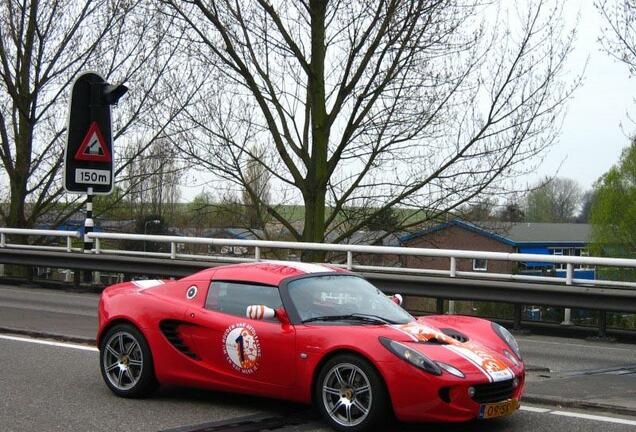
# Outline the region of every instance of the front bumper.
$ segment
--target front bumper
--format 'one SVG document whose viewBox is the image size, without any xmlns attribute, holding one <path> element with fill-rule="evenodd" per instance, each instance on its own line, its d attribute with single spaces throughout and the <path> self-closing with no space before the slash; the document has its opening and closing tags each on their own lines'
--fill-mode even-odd
<svg viewBox="0 0 636 432">
<path fill-rule="evenodd" d="M 525 374 L 522 368 L 514 372 L 518 381 L 517 388 L 511 386 L 509 390 L 503 389 L 506 383 L 490 383 L 484 375 L 469 375 L 462 379 L 453 376 L 445 372 L 440 376 L 435 376 L 419 370 L 403 362 L 399 362 L 384 368 L 385 380 L 391 399 L 395 415 L 400 421 L 411 422 L 433 421 L 446 422 L 459 422 L 472 420 L 479 417 L 482 405 L 508 399 L 520 400 L 525 385 Z M 479 390 L 474 397 L 469 396 L 469 387 L 475 387 Z"/>
</svg>

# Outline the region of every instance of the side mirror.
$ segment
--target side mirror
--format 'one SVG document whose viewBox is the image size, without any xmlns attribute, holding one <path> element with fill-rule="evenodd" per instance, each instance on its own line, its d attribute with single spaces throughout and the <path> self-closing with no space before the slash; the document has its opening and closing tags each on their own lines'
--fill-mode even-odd
<svg viewBox="0 0 636 432">
<path fill-rule="evenodd" d="M 289 325 L 290 323 L 289 318 L 284 308 L 282 307 L 281 307 L 275 310 L 275 315 L 278 320 L 284 325 Z"/>
<path fill-rule="evenodd" d="M 402 306 L 403 302 L 403 297 L 399 294 L 395 294 L 389 298 L 395 303 L 400 306 Z"/>
<path fill-rule="evenodd" d="M 276 317 L 276 312 L 275 310 L 264 305 L 249 305 L 246 310 L 246 317 L 252 319 L 259 320 L 270 319 Z"/>
</svg>

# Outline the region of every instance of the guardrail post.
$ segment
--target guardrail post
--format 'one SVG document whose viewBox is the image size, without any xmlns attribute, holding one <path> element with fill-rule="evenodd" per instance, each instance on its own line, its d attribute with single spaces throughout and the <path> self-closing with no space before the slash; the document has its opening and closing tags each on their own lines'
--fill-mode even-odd
<svg viewBox="0 0 636 432">
<path fill-rule="evenodd" d="M 67 241 L 67 252 L 72 252 L 72 239 L 70 235 L 66 237 Z"/>
<path fill-rule="evenodd" d="M 94 248 L 95 250 L 95 254 L 100 254 L 101 250 L 100 240 L 99 238 L 95 238 L 94 241 L 95 245 Z"/>
<path fill-rule="evenodd" d="M 521 330 L 522 310 L 522 305 L 518 304 L 513 305 L 514 309 L 513 324 L 513 329 L 518 331 Z"/>
<path fill-rule="evenodd" d="M 437 298 L 436 301 L 436 313 L 442 315 L 440 314 L 444 314 L 444 299 L 442 298 Z"/>
<path fill-rule="evenodd" d="M 1 233 L 0 236 L 0 247 L 4 248 L 6 245 L 6 237 L 5 233 Z"/>
<path fill-rule="evenodd" d="M 171 259 L 176 259 L 176 243 L 174 242 L 172 242 L 170 243 L 171 247 Z"/>
<path fill-rule="evenodd" d="M 457 265 L 457 261 L 455 257 L 450 257 L 450 277 L 452 278 L 456 277 Z M 455 314 L 455 301 L 453 300 L 449 300 L 448 306 L 448 314 Z"/>
<path fill-rule="evenodd" d="M 599 338 L 607 338 L 607 312 L 605 311 L 599 311 Z"/>
<path fill-rule="evenodd" d="M 351 251 L 347 251 L 347 268 L 348 270 L 352 270 L 353 266 L 353 255 Z"/>
<path fill-rule="evenodd" d="M 571 263 L 567 263 L 566 278 L 566 285 L 570 286 L 571 285 L 573 284 L 573 264 Z M 569 326 L 573 324 L 571 320 L 571 309 L 569 308 L 565 308 L 564 311 L 564 319 L 561 325 Z"/>
</svg>

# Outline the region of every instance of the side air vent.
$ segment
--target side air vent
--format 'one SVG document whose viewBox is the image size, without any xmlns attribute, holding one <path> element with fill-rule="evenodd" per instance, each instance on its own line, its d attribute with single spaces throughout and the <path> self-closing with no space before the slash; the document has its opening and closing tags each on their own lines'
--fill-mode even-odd
<svg viewBox="0 0 636 432">
<path fill-rule="evenodd" d="M 190 349 L 182 340 L 177 329 L 181 323 L 179 321 L 171 320 L 165 320 L 160 323 L 160 329 L 163 334 L 166 338 L 176 349 L 192 359 L 199 360 L 199 357 L 193 352 Z"/>
<path fill-rule="evenodd" d="M 465 335 L 457 330 L 449 328 L 443 328 L 439 330 L 446 335 L 462 343 L 468 342 L 469 338 Z"/>
</svg>

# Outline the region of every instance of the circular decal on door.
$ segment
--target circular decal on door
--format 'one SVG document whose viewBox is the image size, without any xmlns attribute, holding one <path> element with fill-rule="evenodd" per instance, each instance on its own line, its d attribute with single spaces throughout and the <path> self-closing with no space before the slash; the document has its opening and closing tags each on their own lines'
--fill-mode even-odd
<svg viewBox="0 0 636 432">
<path fill-rule="evenodd" d="M 193 286 L 189 287 L 186 293 L 186 296 L 188 300 L 193 299 L 196 295 L 198 291 L 198 290 L 197 286 Z"/>
<path fill-rule="evenodd" d="M 231 365 L 236 370 L 246 374 L 252 374 L 258 369 L 261 353 L 260 342 L 255 330 L 251 325 L 244 323 L 236 323 L 227 328 L 223 336 L 223 348 L 226 359 Z"/>
</svg>

